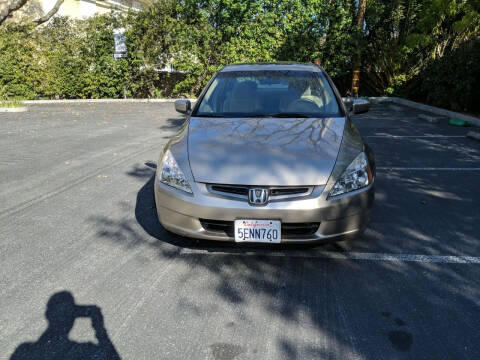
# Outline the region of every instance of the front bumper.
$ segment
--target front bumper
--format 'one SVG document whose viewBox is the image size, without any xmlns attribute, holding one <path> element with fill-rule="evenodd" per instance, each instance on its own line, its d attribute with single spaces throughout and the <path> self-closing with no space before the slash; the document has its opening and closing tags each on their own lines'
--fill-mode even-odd
<svg viewBox="0 0 480 360">
<path fill-rule="evenodd" d="M 371 209 L 374 198 L 374 182 L 366 188 L 328 200 L 323 192 L 324 186 L 317 186 L 309 196 L 292 200 L 271 202 L 265 206 L 253 206 L 242 200 L 234 200 L 209 192 L 205 184 L 193 183 L 193 196 L 168 186 L 155 179 L 155 184 L 154 188 L 157 211 L 160 223 L 168 230 L 183 236 L 202 239 L 224 241 L 234 241 L 233 237 L 228 235 L 226 231 L 213 231 L 205 229 L 199 219 L 208 219 L 227 222 L 232 222 L 236 219 L 273 219 L 280 220 L 284 223 L 306 223 L 319 222 L 318 230 L 307 235 L 293 235 L 282 237 L 282 243 L 297 243 L 324 242 L 340 240 L 359 234 L 365 229 L 370 220 Z"/>
</svg>

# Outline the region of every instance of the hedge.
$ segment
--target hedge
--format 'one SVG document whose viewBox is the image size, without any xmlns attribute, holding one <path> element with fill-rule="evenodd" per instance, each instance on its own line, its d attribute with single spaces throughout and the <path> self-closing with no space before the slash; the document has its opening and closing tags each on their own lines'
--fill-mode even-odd
<svg viewBox="0 0 480 360">
<path fill-rule="evenodd" d="M 44 27 L 35 27 L 31 25 L 10 25 L 0 27 L 0 98 L 22 98 L 27 99 L 50 98 L 70 99 L 75 98 L 110 98 L 155 96 L 154 82 L 159 78 L 157 73 L 141 67 L 141 63 L 134 54 L 127 59 L 114 59 L 112 55 L 114 50 L 113 29 L 122 25 L 123 20 L 113 15 L 97 16 L 87 20 L 72 20 L 67 18 L 57 17 Z"/>
</svg>

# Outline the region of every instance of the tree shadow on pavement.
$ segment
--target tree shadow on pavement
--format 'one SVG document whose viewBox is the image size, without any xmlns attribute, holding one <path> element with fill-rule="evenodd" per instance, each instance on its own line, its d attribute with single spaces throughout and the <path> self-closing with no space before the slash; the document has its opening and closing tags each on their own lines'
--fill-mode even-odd
<svg viewBox="0 0 480 360">
<path fill-rule="evenodd" d="M 424 358 L 471 358 L 480 357 L 477 334 L 480 326 L 478 313 L 480 292 L 474 281 L 480 276 L 480 268 L 471 265 L 433 262 L 369 261 L 346 259 L 328 259 L 312 256 L 296 256 L 297 247 L 243 246 L 233 243 L 197 241 L 169 233 L 159 224 L 154 199 L 154 163 L 146 166 L 135 166 L 128 174 L 140 182 L 134 208 L 126 206 L 124 215 L 117 219 L 107 215 L 94 218 L 100 238 L 135 251 L 156 252 L 159 261 L 173 259 L 175 272 L 155 289 L 160 294 L 167 286 L 170 295 L 163 299 L 171 312 L 154 312 L 159 316 L 152 324 L 169 319 L 188 335 L 194 334 L 214 352 L 223 354 L 223 349 L 235 349 L 242 354 L 238 358 L 285 358 L 294 359 L 345 358 L 383 358 L 387 359 Z M 477 203 L 475 174 L 464 174 L 468 181 L 456 182 L 457 174 L 408 174 L 391 171 L 377 175 L 377 193 L 372 223 L 361 241 L 324 246 L 321 250 L 326 250 L 397 254 L 445 254 L 452 255 L 473 254 L 478 247 L 478 225 L 475 217 L 469 214 Z M 370 122 L 372 136 L 384 132 L 377 123 Z M 277 354 L 266 356 L 260 351 L 263 342 L 266 350 Z M 411 134 L 410 130 L 399 127 L 396 134 Z M 273 256 L 276 249 L 282 249 L 278 256 Z"/>
<path fill-rule="evenodd" d="M 107 331 L 104 326 L 103 316 L 100 308 L 94 305 L 83 306 L 75 304 L 73 295 L 67 291 L 62 291 L 51 296 L 48 302 L 45 315 L 48 322 L 48 327 L 43 333 L 37 341 L 33 343 L 29 342 L 19 345 L 9 360 L 76 359 L 87 359 L 110 360 L 121 359 L 109 337 Z M 80 343 L 69 339 L 69 334 L 77 318 L 90 318 L 98 344 L 87 342 Z"/>
<path fill-rule="evenodd" d="M 158 221 L 154 198 L 154 164 L 149 162 L 144 166 L 136 166 L 127 174 L 141 181 L 141 186 L 137 194 L 133 216 L 131 207 L 125 207 L 126 217 L 115 219 L 104 216 L 93 219 L 99 228 L 98 234 L 107 240 L 136 251 L 156 252 L 160 260 L 173 259 L 178 272 L 188 268 L 173 285 L 175 322 L 196 326 L 191 321 L 192 317 L 199 317 L 221 326 L 224 316 L 228 316 L 232 329 L 239 324 L 238 332 L 247 324 L 270 327 L 258 319 L 274 322 L 272 328 L 283 329 L 270 334 L 271 348 L 289 358 L 385 358 L 398 359 L 407 354 L 419 358 L 455 354 L 464 348 L 453 337 L 449 338 L 445 334 L 461 334 L 465 325 L 476 329 L 477 323 L 474 318 L 464 316 L 465 311 L 477 312 L 478 289 L 472 289 L 473 274 L 466 276 L 461 266 L 430 263 L 382 262 L 326 259 L 309 255 L 315 250 L 299 252 L 306 256 L 296 256 L 300 247 L 240 246 L 235 243 L 209 242 L 185 238 L 167 232 Z M 382 185 L 377 205 L 390 213 L 376 215 L 377 221 L 387 221 L 386 216 L 405 211 L 405 203 L 420 187 L 404 188 L 399 194 L 390 187 L 401 186 L 395 182 L 387 188 Z M 388 251 L 397 252 L 401 250 L 399 242 L 379 242 L 370 234 L 362 242 L 373 241 Z M 403 221 L 389 226 L 399 234 L 407 234 L 415 230 L 415 223 Z M 257 349 L 241 342 L 230 346 L 240 346 L 245 355 Z M 352 245 L 347 243 L 334 248 L 322 245 L 322 250 L 341 250 Z M 464 342 L 473 342 L 475 334 L 471 333 Z M 265 336 L 261 327 L 255 330 L 257 336 Z M 442 347 L 436 347 L 437 339 L 442 339 Z M 211 349 L 217 349 L 220 344 L 209 344 Z M 470 290 L 456 292 L 452 288 Z M 469 269 L 477 274 L 478 270 Z"/>
</svg>

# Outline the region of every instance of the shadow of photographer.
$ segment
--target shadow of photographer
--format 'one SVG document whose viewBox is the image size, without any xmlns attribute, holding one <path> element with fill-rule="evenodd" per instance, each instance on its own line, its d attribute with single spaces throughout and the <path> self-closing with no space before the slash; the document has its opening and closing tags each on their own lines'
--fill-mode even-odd
<svg viewBox="0 0 480 360">
<path fill-rule="evenodd" d="M 90 305 L 84 306 L 76 305 L 72 294 L 67 291 L 62 291 L 51 296 L 48 302 L 45 315 L 48 321 L 48 327 L 35 343 L 27 342 L 22 344 L 17 347 L 10 360 L 37 359 L 121 359 L 110 339 L 104 326 L 103 316 L 100 308 L 94 305 Z M 84 342 L 80 343 L 69 339 L 69 334 L 74 324 L 76 318 L 90 318 L 98 344 L 90 342 Z"/>
</svg>

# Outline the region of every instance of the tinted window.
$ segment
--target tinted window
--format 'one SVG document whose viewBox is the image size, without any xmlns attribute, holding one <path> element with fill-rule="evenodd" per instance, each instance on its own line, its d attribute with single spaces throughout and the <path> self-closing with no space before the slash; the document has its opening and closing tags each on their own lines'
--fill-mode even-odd
<svg viewBox="0 0 480 360">
<path fill-rule="evenodd" d="M 305 71 L 242 71 L 220 72 L 208 88 L 194 116 L 252 117 L 257 116 L 293 116 L 320 117 L 339 116 L 339 107 L 333 92 L 325 76 L 321 73 Z"/>
</svg>

